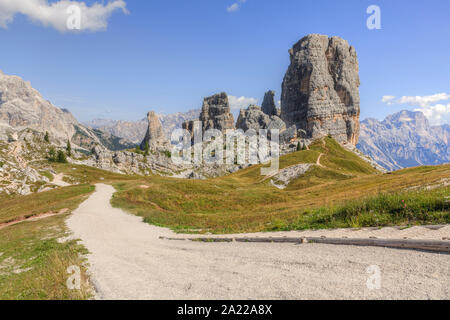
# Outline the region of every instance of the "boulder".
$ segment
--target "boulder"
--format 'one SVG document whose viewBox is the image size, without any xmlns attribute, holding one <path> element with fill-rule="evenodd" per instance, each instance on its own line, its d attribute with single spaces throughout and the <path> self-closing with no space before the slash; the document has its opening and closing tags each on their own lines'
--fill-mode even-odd
<svg viewBox="0 0 450 320">
<path fill-rule="evenodd" d="M 280 134 L 280 142 L 283 143 L 287 143 L 291 141 L 292 139 L 296 139 L 297 137 L 297 132 L 298 134 L 297 127 L 294 125 L 291 126 L 282 132 Z"/>
</svg>

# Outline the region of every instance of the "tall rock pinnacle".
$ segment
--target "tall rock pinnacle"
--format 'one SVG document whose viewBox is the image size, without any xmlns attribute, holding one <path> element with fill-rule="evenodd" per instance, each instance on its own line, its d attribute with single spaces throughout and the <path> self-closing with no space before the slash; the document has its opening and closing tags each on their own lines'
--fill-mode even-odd
<svg viewBox="0 0 450 320">
<path fill-rule="evenodd" d="M 233 115 L 230 111 L 230 107 L 227 94 L 223 92 L 222 93 L 211 96 L 204 99 L 202 109 L 199 120 L 202 122 L 202 126 L 203 132 L 209 129 L 216 129 L 224 133 L 225 133 L 227 129 L 234 129 L 234 119 Z"/>
<path fill-rule="evenodd" d="M 148 119 L 148 127 L 146 135 L 144 139 L 141 144 L 141 149 L 145 149 L 147 141 L 151 150 L 160 149 L 168 147 L 169 143 L 166 137 L 160 121 L 156 113 L 152 111 L 148 113 L 147 117 Z"/>
<path fill-rule="evenodd" d="M 274 91 L 269 91 L 265 93 L 263 102 L 261 108 L 262 106 L 262 111 L 266 114 L 270 116 L 277 115 L 277 110 L 274 99 L 275 93 Z"/>
<path fill-rule="evenodd" d="M 359 87 L 360 83 L 358 74 L 359 70 L 357 56 L 355 49 L 349 46 L 348 42 L 338 37 L 329 37 L 324 35 L 312 34 L 303 38 L 289 50 L 291 63 L 284 78 L 282 87 L 281 106 L 281 117 L 289 125 L 296 125 L 298 129 L 304 130 L 309 138 L 315 138 L 329 134 L 340 142 L 356 145 L 359 137 L 359 126 L 360 104 Z"/>
</svg>

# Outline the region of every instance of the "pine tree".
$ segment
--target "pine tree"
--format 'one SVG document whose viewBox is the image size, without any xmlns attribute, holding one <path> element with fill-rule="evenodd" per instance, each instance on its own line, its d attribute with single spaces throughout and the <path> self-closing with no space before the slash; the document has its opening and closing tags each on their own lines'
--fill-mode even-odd
<svg viewBox="0 0 450 320">
<path fill-rule="evenodd" d="M 67 156 L 71 157 L 72 153 L 71 155 L 72 148 L 71 150 L 71 144 L 69 139 L 67 142 L 66 152 L 67 150 Z"/>
<path fill-rule="evenodd" d="M 46 132 L 44 137 L 44 141 L 48 143 L 49 143 L 49 134 L 50 133 Z"/>
<path fill-rule="evenodd" d="M 149 145 L 148 141 L 146 141 L 144 150 L 145 150 L 144 154 L 146 157 L 149 153 Z"/>
<path fill-rule="evenodd" d="M 302 143 L 298 142 L 297 147 L 297 151 L 300 151 L 301 149 L 301 144 Z"/>
</svg>

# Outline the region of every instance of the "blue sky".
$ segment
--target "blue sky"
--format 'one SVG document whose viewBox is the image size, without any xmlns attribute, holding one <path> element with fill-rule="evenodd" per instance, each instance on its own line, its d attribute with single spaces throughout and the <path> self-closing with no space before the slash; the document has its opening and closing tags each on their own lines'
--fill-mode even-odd
<svg viewBox="0 0 450 320">
<path fill-rule="evenodd" d="M 321 0 L 310 1 L 304 0 L 115 0 L 126 4 L 127 13 L 118 8 L 105 18 L 107 28 L 95 27 L 84 32 L 61 32 L 56 24 L 27 12 L 14 14 L 14 8 L 7 8 L 6 1 L 0 0 L 0 26 L 3 9 L 13 16 L 0 29 L 0 69 L 9 74 L 16 74 L 27 80 L 55 105 L 70 109 L 82 122 L 93 118 L 140 119 L 151 109 L 161 113 L 169 113 L 201 107 L 203 97 L 222 91 L 236 97 L 248 97 L 242 101 L 262 100 L 265 91 L 271 89 L 280 94 L 282 80 L 289 63 L 288 49 L 303 36 L 313 33 L 341 36 L 356 48 L 359 57 L 361 85 L 361 116 L 382 119 L 387 115 L 403 109 L 412 110 L 422 108 L 436 121 L 434 111 L 438 110 L 441 116 L 440 121 L 447 122 L 450 103 L 450 40 L 450 0 L 421 1 L 391 0 L 347 0 L 343 1 Z M 381 9 L 381 30 L 370 30 L 366 27 L 367 7 L 376 3 Z M 24 2 L 45 4 L 45 0 L 16 0 Z M 89 7 L 97 1 L 82 1 Z M 52 4 L 60 1 L 48 1 Z"/>
</svg>

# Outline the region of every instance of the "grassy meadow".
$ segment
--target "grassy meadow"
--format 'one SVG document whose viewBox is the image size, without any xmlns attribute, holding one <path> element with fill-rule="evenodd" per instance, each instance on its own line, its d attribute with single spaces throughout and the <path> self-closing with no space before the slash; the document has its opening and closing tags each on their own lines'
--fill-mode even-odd
<svg viewBox="0 0 450 320">
<path fill-rule="evenodd" d="M 86 299 L 90 297 L 90 288 L 87 279 L 83 256 L 87 251 L 75 241 L 57 241 L 69 234 L 64 222 L 69 214 L 94 191 L 96 183 L 112 184 L 117 190 L 111 201 L 114 206 L 143 217 L 147 223 L 171 228 L 177 232 L 196 233 L 230 233 L 328 228 L 431 224 L 450 223 L 449 188 L 450 165 L 416 167 L 385 174 L 378 172 L 369 164 L 351 152 L 344 149 L 332 139 L 326 138 L 322 141 L 317 141 L 308 149 L 280 157 L 280 169 L 302 163 L 315 164 L 320 156 L 320 165 L 314 165 L 307 173 L 291 182 L 286 189 L 280 190 L 270 183 L 271 178 L 260 175 L 261 165 L 255 165 L 227 176 L 208 180 L 194 180 L 178 179 L 154 175 L 145 177 L 116 174 L 85 166 L 54 163 L 50 165 L 55 172 L 64 174 L 65 180 L 77 185 L 24 196 L 8 197 L 0 200 L 0 224 L 23 219 L 46 213 L 57 212 L 65 209 L 66 213 L 36 221 L 26 221 L 0 229 L 0 299 Z M 67 267 L 73 265 L 82 266 L 83 287 L 80 291 L 71 291 L 66 288 Z"/>
<path fill-rule="evenodd" d="M 281 157 L 280 162 L 281 169 L 300 163 L 315 163 L 321 153 L 320 166 L 313 166 L 306 174 L 291 182 L 285 190 L 279 190 L 270 184 L 270 179 L 260 175 L 261 165 L 256 165 L 224 177 L 207 180 L 185 180 L 154 176 L 128 181 L 117 182 L 113 184 L 118 191 L 111 200 L 113 205 L 143 217 L 147 223 L 171 228 L 178 232 L 201 233 L 231 233 L 318 228 L 353 227 L 450 223 L 449 204 L 445 197 L 450 194 L 450 190 L 438 182 L 445 178 L 450 178 L 450 165 L 412 168 L 386 174 L 379 173 L 367 163 L 351 152 L 344 149 L 332 139 L 327 138 L 313 144 L 309 150 L 300 151 Z M 430 191 L 421 186 L 438 185 Z"/>
</svg>

